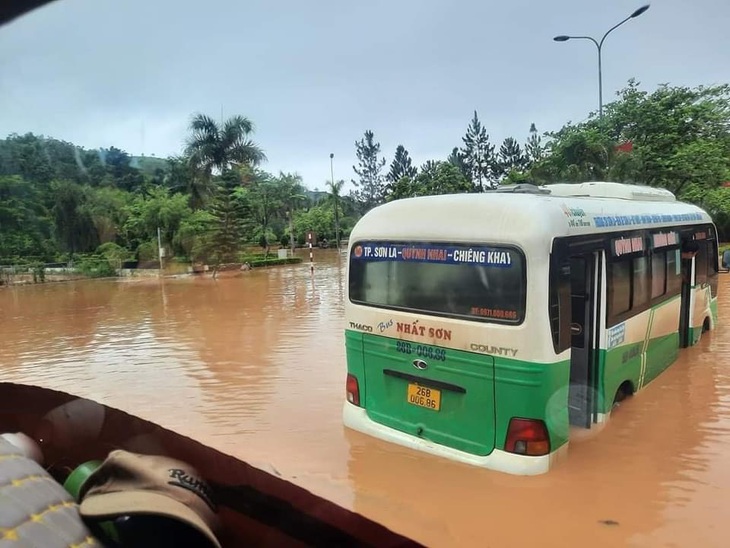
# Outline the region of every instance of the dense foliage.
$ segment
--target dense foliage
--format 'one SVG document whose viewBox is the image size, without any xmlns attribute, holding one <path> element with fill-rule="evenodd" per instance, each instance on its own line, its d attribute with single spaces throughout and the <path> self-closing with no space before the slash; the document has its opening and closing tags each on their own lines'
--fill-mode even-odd
<svg viewBox="0 0 730 548">
<path fill-rule="evenodd" d="M 267 159 L 252 138 L 254 124 L 244 116 L 235 116 L 219 124 L 203 114 L 192 117 L 184 155 L 165 159 L 134 157 L 116 148 L 87 150 L 65 142 L 32 134 L 12 135 L 0 141 L 0 263 L 65 261 L 87 253 L 117 266 L 125 261 L 156 262 L 158 234 L 166 253 L 189 261 L 234 262 L 244 245 L 259 245 L 268 252 L 271 246 L 301 244 L 310 230 L 329 240 L 348 234 L 358 216 L 379 204 L 406 197 L 461 192 L 487 192 L 498 185 L 516 182 L 550 183 L 609 180 L 665 187 L 682 199 L 702 205 L 713 216 L 724 239 L 730 236 L 730 85 L 691 88 L 663 85 L 650 93 L 631 80 L 612 103 L 605 105 L 603 118 L 593 114 L 585 121 L 540 135 L 533 123 L 523 143 L 511 136 L 498 145 L 491 143 L 485 126 L 474 111 L 461 143 L 442 159 L 430 160 L 416 169 L 406 148 L 399 144 L 389 166 L 371 129 L 354 145 L 357 158 L 355 189 L 349 196 L 342 196 L 344 181 L 327 181 L 327 192 L 310 192 L 297 174 L 270 174 L 259 167 Z"/>
<path fill-rule="evenodd" d="M 251 138 L 253 126 L 245 117 L 234 117 L 219 125 L 207 116 L 197 115 L 191 121 L 185 156 L 165 159 L 133 157 L 118 149 L 85 150 L 72 144 L 36 135 L 11 135 L 0 142 L 0 263 L 68 261 L 86 255 L 111 258 L 110 263 L 118 266 L 126 261 L 156 264 L 158 234 L 167 256 L 177 256 L 191 261 L 234 262 L 245 244 L 260 245 L 268 250 L 272 244 L 290 244 L 291 237 L 303 244 L 307 230 L 315 230 L 320 238 L 334 240 L 339 226 L 347 233 L 355 222 L 353 201 L 340 195 L 343 182 L 335 182 L 332 194 L 312 193 L 306 189 L 297 174 L 270 174 L 256 167 L 266 158 Z"/>
<path fill-rule="evenodd" d="M 413 196 L 454 192 L 484 192 L 503 184 L 526 182 L 542 184 L 604 180 L 650 185 L 669 189 L 681 199 L 699 204 L 712 215 L 723 238 L 730 239 L 730 85 L 691 88 L 663 85 L 651 93 L 641 90 L 638 83 L 631 80 L 612 103 L 605 105 L 602 118 L 592 114 L 586 121 L 577 124 L 569 123 L 559 130 L 539 135 L 533 123 L 524 144 L 509 136 L 498 146 L 491 143 L 486 129 L 475 112 L 466 130 L 461 147 L 455 147 L 444 161 L 428 161 L 414 172 L 407 151 L 400 144 L 386 184 L 374 185 L 375 177 L 362 178 L 363 187 L 367 182 L 370 197 L 382 196 L 376 203 Z M 357 144 L 357 151 L 379 151 L 379 145 L 368 130 L 365 139 Z M 405 158 L 410 171 L 404 171 Z"/>
</svg>

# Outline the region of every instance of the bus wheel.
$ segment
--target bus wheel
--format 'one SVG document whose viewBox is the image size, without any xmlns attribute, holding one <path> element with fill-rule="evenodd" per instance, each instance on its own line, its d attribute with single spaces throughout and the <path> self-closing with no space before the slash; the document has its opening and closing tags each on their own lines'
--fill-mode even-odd
<svg viewBox="0 0 730 548">
<path fill-rule="evenodd" d="M 614 408 L 618 407 L 622 401 L 623 401 L 629 396 L 633 395 L 634 390 L 632 384 L 628 381 L 624 381 L 619 387 L 614 398 L 613 407 Z"/>
<path fill-rule="evenodd" d="M 704 333 L 709 331 L 710 329 L 710 321 L 709 317 L 706 317 L 703 323 L 703 325 L 702 332 Z"/>
</svg>

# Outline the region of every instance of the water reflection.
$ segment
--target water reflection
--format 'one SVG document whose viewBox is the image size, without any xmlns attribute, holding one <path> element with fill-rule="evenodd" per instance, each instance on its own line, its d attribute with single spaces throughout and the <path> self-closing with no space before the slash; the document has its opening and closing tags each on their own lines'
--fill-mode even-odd
<svg viewBox="0 0 730 548">
<path fill-rule="evenodd" d="M 62 291 L 57 291 L 58 287 L 51 285 L 43 285 L 28 287 L 5 288 L 0 294 L 0 319 L 3 336 L 3 356 L 5 362 L 23 360 L 26 352 L 39 352 L 47 355 L 69 351 L 85 351 L 92 345 L 99 322 L 108 315 L 108 306 L 118 288 L 117 284 L 90 281 L 83 283 L 67 283 Z M 19 339 L 22 344 L 16 344 Z"/>
<path fill-rule="evenodd" d="M 344 262 L 336 251 L 316 251 L 314 277 L 307 264 L 247 272 L 238 278 L 76 282 L 0 290 L 1 373 L 4 381 L 29 383 L 63 390 L 125 410 L 273 471 L 310 490 L 363 513 L 430 546 L 483 545 L 503 546 L 546 545 L 725 546 L 721 523 L 730 500 L 730 473 L 724 463 L 730 447 L 730 317 L 724 296 L 720 308 L 721 327 L 697 347 L 682 352 L 680 360 L 638 396 L 626 401 L 599 435 L 582 435 L 571 447 L 569 458 L 548 475 L 522 478 L 480 470 L 400 448 L 344 429 L 340 419 L 345 373 L 343 330 Z M 730 296 L 730 278 L 722 276 L 721 295 Z"/>
<path fill-rule="evenodd" d="M 84 282 L 99 288 L 92 303 L 78 303 L 69 296 L 87 290 L 84 283 L 8 289 L 0 293 L 0 305 L 5 311 L 0 328 L 7 332 L 12 343 L 0 349 L 0 361 L 5 379 L 48 386 L 92 398 L 145 417 L 235 454 L 273 464 L 291 449 L 278 450 L 282 438 L 328 456 L 333 452 L 321 443 L 340 445 L 334 452 L 344 454 L 347 449 L 338 430 L 344 360 L 342 333 L 343 262 L 338 252 L 317 250 L 313 277 L 308 262 L 297 266 L 252 271 L 231 279 L 156 279 L 115 282 Z M 76 351 L 62 344 L 68 333 L 79 329 L 64 318 L 57 301 L 66 299 L 84 321 L 87 339 Z M 334 432 L 337 439 L 327 442 L 322 430 Z M 54 341 L 54 348 L 36 344 L 39 340 Z M 45 326 L 36 321 L 37 316 L 45 316 Z M 306 421 L 299 410 L 306 410 Z"/>
</svg>

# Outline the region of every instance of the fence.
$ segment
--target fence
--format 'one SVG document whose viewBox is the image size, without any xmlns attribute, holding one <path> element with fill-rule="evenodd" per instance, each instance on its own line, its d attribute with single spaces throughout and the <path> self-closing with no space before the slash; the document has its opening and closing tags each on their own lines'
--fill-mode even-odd
<svg viewBox="0 0 730 548">
<path fill-rule="evenodd" d="M 90 278 L 118 276 L 124 266 L 136 266 L 136 264 L 130 265 L 120 260 L 110 260 L 104 257 L 96 256 L 79 256 L 75 260 L 66 262 L 47 262 L 35 261 L 13 262 L 0 260 L 0 285 L 12 285 L 27 284 Z"/>
</svg>

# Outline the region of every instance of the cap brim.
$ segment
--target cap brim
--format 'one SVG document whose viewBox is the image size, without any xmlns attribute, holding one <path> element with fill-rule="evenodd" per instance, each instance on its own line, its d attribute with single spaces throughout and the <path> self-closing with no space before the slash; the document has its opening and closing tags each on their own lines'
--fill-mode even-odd
<svg viewBox="0 0 730 548">
<path fill-rule="evenodd" d="M 198 514 L 187 506 L 167 496 L 147 491 L 125 491 L 87 496 L 80 504 L 79 509 L 81 516 L 89 518 L 105 518 L 113 516 L 141 514 L 153 514 L 180 520 L 195 528 L 205 535 L 217 548 L 221 548 L 220 543 L 210 528 Z"/>
</svg>

